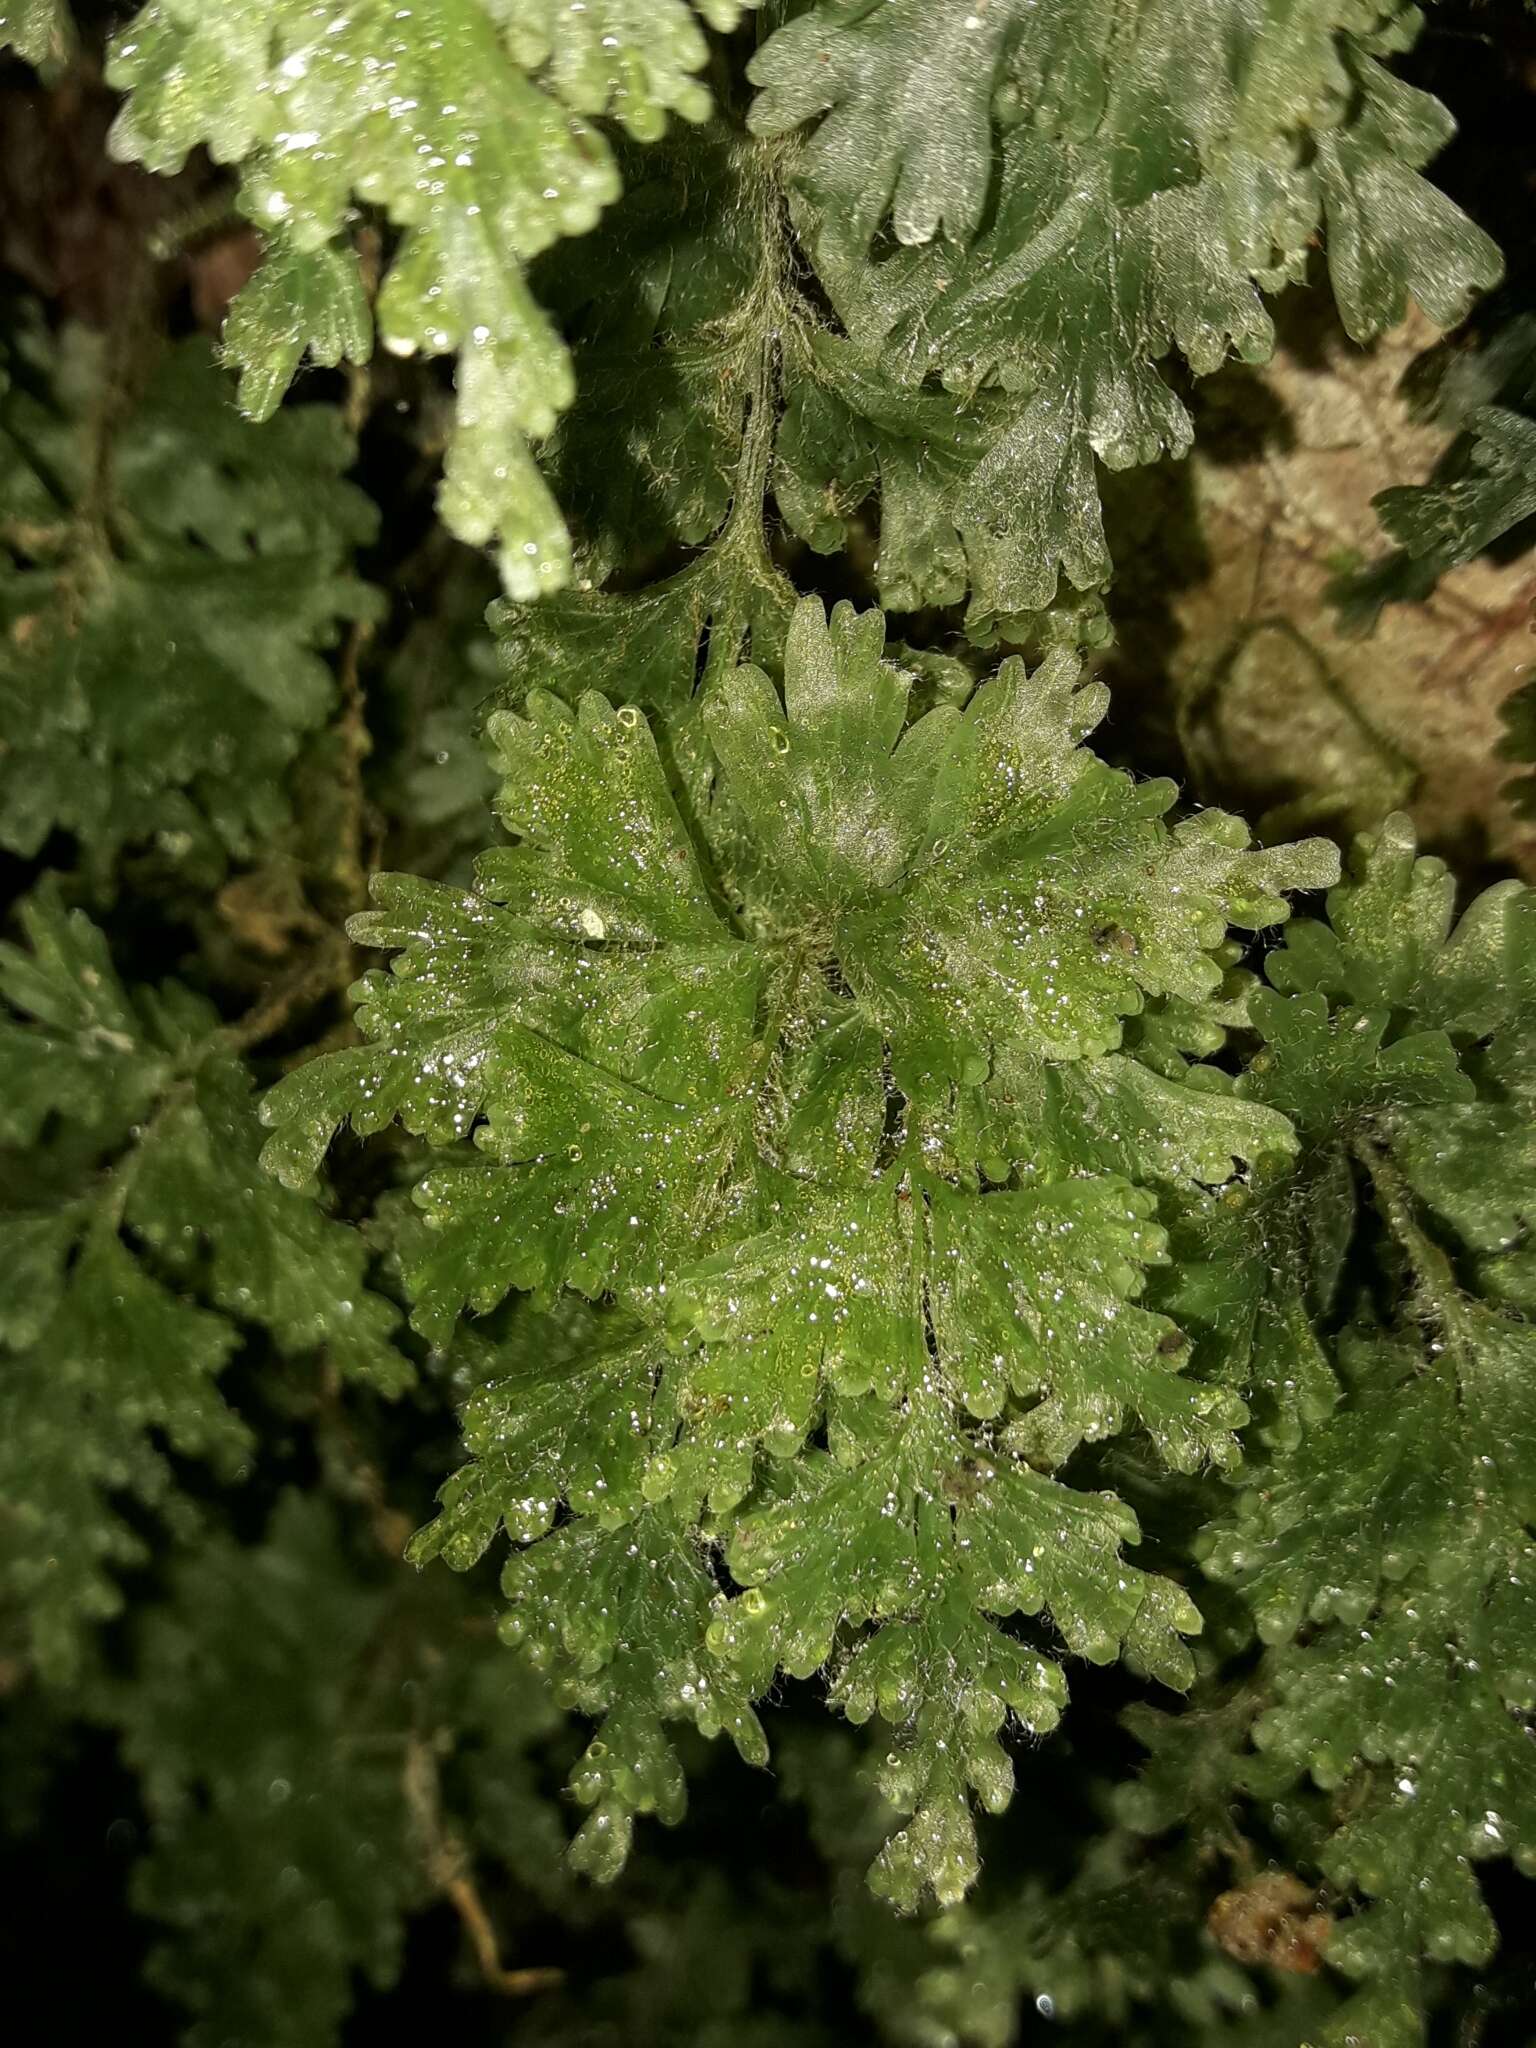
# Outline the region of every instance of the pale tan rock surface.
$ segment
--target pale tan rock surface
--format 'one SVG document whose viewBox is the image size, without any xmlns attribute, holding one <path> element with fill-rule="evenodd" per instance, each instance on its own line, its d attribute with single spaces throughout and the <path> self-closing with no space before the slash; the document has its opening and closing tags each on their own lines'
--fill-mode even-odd
<svg viewBox="0 0 1536 2048">
<path fill-rule="evenodd" d="M 1131 716 L 1163 687 L 1201 800 L 1237 804 L 1276 831 L 1313 823 L 1364 829 L 1397 804 L 1413 814 L 1425 843 L 1469 869 L 1512 867 L 1536 875 L 1536 823 L 1516 818 L 1503 791 L 1512 769 L 1496 756 L 1502 704 L 1533 671 L 1536 553 L 1503 565 L 1484 558 L 1446 576 L 1426 604 L 1388 606 L 1370 637 L 1345 635 L 1325 594 L 1338 569 L 1387 552 L 1370 500 L 1386 485 L 1423 480 L 1450 437 L 1444 428 L 1416 420 L 1400 387 L 1403 374 L 1437 334 L 1417 318 L 1368 351 L 1350 344 L 1319 294 L 1296 294 L 1282 307 L 1281 348 L 1263 371 L 1229 370 L 1198 389 L 1196 454 L 1145 483 L 1118 482 L 1112 535 L 1119 583 L 1110 596 L 1119 638 L 1107 670 Z"/>
</svg>

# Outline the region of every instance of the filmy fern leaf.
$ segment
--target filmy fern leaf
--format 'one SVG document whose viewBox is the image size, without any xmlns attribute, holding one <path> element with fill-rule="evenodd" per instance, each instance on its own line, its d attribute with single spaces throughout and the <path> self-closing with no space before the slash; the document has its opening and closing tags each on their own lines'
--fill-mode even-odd
<svg viewBox="0 0 1536 2048">
<path fill-rule="evenodd" d="M 1301 1275 L 1296 1321 L 1327 1373 L 1304 1427 L 1286 1433 L 1246 1476 L 1234 1521 L 1207 1534 L 1206 1570 L 1239 1586 L 1270 1649 L 1260 1675 L 1256 1786 L 1276 1798 L 1299 1772 L 1349 1794 L 1318 1858 L 1330 1883 L 1378 1902 L 1342 1931 L 1337 1959 L 1367 1978 L 1415 1966 L 1418 1958 L 1486 1960 L 1493 1930 L 1471 1868 L 1477 1859 L 1510 1853 L 1528 1867 L 1536 1856 L 1536 1777 L 1524 1728 L 1536 1665 L 1531 1489 L 1536 1351 L 1528 1232 L 1536 933 L 1531 893 L 1514 883 L 1494 886 L 1452 924 L 1452 881 L 1438 861 L 1415 858 L 1411 829 L 1399 818 L 1362 849 L 1354 877 L 1330 896 L 1330 927 L 1298 923 L 1267 965 L 1277 993 L 1251 1006 L 1267 1044 L 1241 1085 L 1292 1116 L 1302 1137 L 1301 1181 L 1266 1224 L 1272 1261 Z M 1365 1285 L 1300 1221 L 1304 1209 L 1332 1208 L 1337 1234 L 1368 1256 Z M 1386 1275 L 1396 1298 L 1372 1299 L 1371 1271 Z"/>
<path fill-rule="evenodd" d="M 1227 2048 L 1409 2048 L 1494 1946 L 1484 1859 L 1536 1866 L 1536 912 L 1501 884 L 1454 918 L 1454 888 L 1399 819 L 1280 941 L 1292 894 L 1338 881 L 1332 848 L 1257 846 L 1223 813 L 1111 767 L 1086 743 L 1109 705 L 1078 651 L 1108 636 L 1101 470 L 1188 449 L 1184 383 L 1273 346 L 1265 295 L 1326 264 L 1346 330 L 1365 342 L 1408 309 L 1447 323 L 1498 270 L 1493 245 L 1419 174 L 1452 133 L 1445 110 L 1394 72 L 1420 17 L 1407 0 L 135 0 L 106 70 L 124 93 L 113 148 L 163 173 L 200 151 L 235 173 L 266 258 L 230 311 L 221 367 L 194 343 L 140 358 L 21 317 L 0 389 L 0 845 L 72 873 L 24 885 L 20 944 L 0 946 L 0 1682 L 111 1730 L 150 1825 L 134 1909 L 155 1925 L 151 1985 L 185 2007 L 191 2041 L 328 2047 L 362 1987 L 398 1982 L 412 1917 L 453 1907 L 488 1987 L 532 1991 L 498 1959 L 497 1925 L 623 1924 L 593 1976 L 519 2009 L 529 2042 L 828 2038 L 808 1988 L 830 1956 L 883 2040 L 1008 2048 L 1030 2007 L 1075 2031 Z M 128 947 L 178 948 L 197 889 L 254 864 L 223 906 L 261 949 L 287 843 L 354 902 L 377 836 L 393 866 L 351 927 L 387 958 L 356 989 L 357 1027 L 287 1059 L 311 977 L 225 1022 L 222 943 L 148 987 Z M 1434 577 L 1528 513 L 1520 333 L 1446 374 L 1463 435 L 1427 486 L 1387 494 L 1399 554 L 1352 587 L 1363 612 Z M 676 1845 L 605 1902 L 648 1817 L 677 1823 L 704 1775 L 700 1737 L 736 1814 L 745 1760 L 802 1806 L 829 1892 L 745 1856 L 703 1883 Z M 0 0 L 0 40 L 35 64 L 61 61 L 68 10 Z M 300 365 L 346 366 L 346 421 L 330 406 L 283 407 Z M 417 548 L 417 481 L 441 459 L 451 530 Z M 979 1812 L 1031 1811 L 980 1884 Z M 375 534 L 365 475 L 395 515 L 373 555 L 384 604 L 352 568 Z M 1099 1710 L 1136 1685 L 1124 1782 Z M 345 1146 L 341 1202 L 315 1182 L 343 1125 L 381 1150 Z M 433 1403 L 462 1403 L 460 1469 L 434 1437 Z M 379 340 L 443 373 L 362 372 Z M 834 1712 L 763 1714 L 790 1680 Z M 796 598 L 797 581 L 878 600 L 880 611 Z"/>
<path fill-rule="evenodd" d="M 245 1548 L 221 1536 L 178 1566 L 168 1598 L 137 1632 L 130 1676 L 107 1687 L 103 1703 L 140 1778 L 153 1836 L 130 1878 L 134 1905 L 157 1929 L 150 1980 L 191 2014 L 187 2040 L 254 2048 L 283 2038 L 319 2048 L 338 2039 L 352 2002 L 354 1972 L 383 1989 L 399 1976 L 406 1917 L 471 1866 L 461 1799 L 502 1826 L 497 1850 L 541 1896 L 557 1885 L 562 1834 L 554 1810 L 535 1795 L 536 1757 L 560 1719 L 535 1680 L 466 1629 L 463 1606 L 419 1603 L 379 1558 L 356 1554 L 357 1540 L 325 1502 L 284 1493 L 261 1542 Z M 452 1806 L 443 1780 L 451 1768 L 458 1778 Z"/>
<path fill-rule="evenodd" d="M 1426 483 L 1392 485 L 1373 500 L 1385 532 L 1396 545 L 1393 553 L 1338 580 L 1332 593 L 1345 629 L 1360 631 L 1373 627 L 1385 603 L 1424 600 L 1445 574 L 1499 543 L 1536 515 L 1536 427 L 1529 416 L 1536 405 L 1536 320 L 1522 313 L 1506 321 L 1476 350 L 1432 350 L 1413 369 L 1432 386 L 1426 410 L 1456 434 Z"/>
<path fill-rule="evenodd" d="M 129 95 L 114 132 L 117 151 L 161 171 L 177 170 L 195 145 L 242 169 L 242 206 L 269 238 L 272 255 L 236 309 L 227 344 L 246 374 L 245 399 L 258 418 L 273 411 L 306 349 L 322 363 L 367 359 L 372 339 L 368 300 L 346 232 L 354 200 L 380 208 L 404 237 L 378 295 L 377 326 L 385 346 L 401 354 L 458 355 L 458 409 L 441 502 L 446 523 L 465 540 L 496 543 L 507 588 L 524 599 L 561 586 L 569 570 L 568 538 L 527 446 L 549 432 L 573 393 L 569 355 L 527 286 L 526 263 L 559 237 L 585 233 L 620 190 L 611 149 L 585 118 L 611 111 L 635 136 L 656 136 L 670 111 L 697 121 L 710 98 L 697 78 L 707 47 L 688 0 L 598 0 L 577 10 L 548 0 L 419 0 L 410 9 L 368 0 L 337 13 L 301 0 L 239 0 L 212 13 L 185 0 L 152 0 L 117 40 L 108 76 Z M 714 0 L 699 10 L 718 28 L 739 17 L 737 0 Z"/>
<path fill-rule="evenodd" d="M 251 1083 L 206 1004 L 176 984 L 129 992 L 118 979 L 99 931 L 45 886 L 22 911 L 28 947 L 0 946 L 0 1130 L 8 1192 L 0 1217 L 8 1280 L 0 1313 L 1 1581 L 44 1671 L 66 1677 L 80 1662 L 85 1626 L 121 1604 L 112 1571 L 146 1550 L 119 1497 L 132 1494 L 184 1535 L 196 1524 L 194 1503 L 176 1487 L 167 1453 L 204 1460 L 227 1482 L 240 1476 L 250 1441 L 245 1425 L 219 1394 L 217 1378 L 253 1329 L 295 1356 L 326 1350 L 339 1370 L 396 1393 L 410 1376 L 409 1361 L 393 1342 L 394 1308 L 367 1288 L 363 1240 L 258 1172 Z"/>
<path fill-rule="evenodd" d="M 429 1229 L 407 1269 L 418 1327 L 445 1343 L 464 1308 L 490 1315 L 511 1290 L 585 1293 L 610 1330 L 559 1390 L 536 1374 L 507 1381 L 483 1404 L 474 1430 L 492 1462 L 455 1487 L 422 1545 L 469 1563 L 502 1520 L 529 1548 L 507 1569 L 517 1628 L 565 1663 L 574 1695 L 610 1709 L 588 1841 L 621 1839 L 630 1809 L 676 1814 L 680 1791 L 655 1722 L 680 1712 L 762 1754 L 746 1704 L 782 1665 L 804 1673 L 833 1660 L 835 1692 L 860 1719 L 878 1709 L 902 1731 L 899 1802 L 916 1815 L 882 1868 L 894 1897 L 958 1896 L 975 1869 L 965 1783 L 1000 1805 L 1010 1778 L 993 1737 L 1010 1711 L 1038 1729 L 1056 1716 L 1061 1681 L 1051 1661 L 1000 1634 L 992 1617 L 1049 1610 L 1058 1637 L 1101 1661 L 1119 1650 L 1172 1683 L 1188 1676 L 1176 1638 L 1199 1620 L 1181 1592 L 1119 1560 L 1137 1527 L 1125 1507 L 1049 1476 L 1079 1443 L 1139 1421 L 1178 1468 L 1226 1456 L 1240 1405 L 1179 1375 L 1183 1339 L 1134 1300 L 1163 1247 L 1152 1198 L 1095 1150 L 1143 1115 L 1137 1074 L 1162 1087 L 1191 1134 L 1150 1166 L 1174 1178 L 1291 1143 L 1285 1119 L 1144 1066 L 1124 1022 L 1160 1002 L 1200 1006 L 1217 992 L 1228 923 L 1261 928 L 1286 915 L 1282 890 L 1327 879 L 1333 856 L 1321 845 L 1260 853 L 1219 813 L 1165 826 L 1172 790 L 1111 773 L 1080 745 L 1104 701 L 1060 656 L 1031 676 L 1015 661 L 971 699 L 907 721 L 911 678 L 882 659 L 882 620 L 809 601 L 790 627 L 784 697 L 754 668 L 728 674 L 702 712 L 718 771 L 710 807 L 691 824 L 677 809 L 645 719 L 593 694 L 575 712 L 548 695 L 490 721 L 512 845 L 483 857 L 473 892 L 384 877 L 358 935 L 405 951 L 359 991 L 367 1044 L 302 1067 L 266 1100 L 276 1168 L 301 1186 L 342 1119 L 364 1133 L 396 1119 L 447 1150 L 420 1183 Z M 722 1545 L 742 1594 L 716 1598 L 708 1546 Z M 559 1500 L 587 1511 L 540 1540 Z"/>
<path fill-rule="evenodd" d="M 1269 355 L 1274 336 L 1258 290 L 1300 275 L 1309 241 L 1325 223 L 1330 273 L 1347 331 L 1363 341 L 1402 316 L 1409 293 L 1445 324 L 1499 274 L 1494 246 L 1416 173 L 1451 132 L 1440 104 L 1387 71 L 1381 59 L 1412 42 L 1418 15 L 1396 4 L 1149 6 L 1130 24 L 1112 4 L 889 0 L 852 10 L 824 0 L 779 29 L 753 60 L 755 133 L 772 136 L 819 121 L 790 175 L 802 201 L 801 227 L 849 345 L 827 355 L 832 387 L 866 388 L 870 368 L 910 396 L 906 407 L 884 398 L 846 441 L 845 482 L 873 458 L 883 412 L 911 445 L 918 390 L 976 395 L 983 452 L 951 491 L 956 548 L 970 558 L 977 626 L 1045 605 L 1061 575 L 1083 590 L 1109 575 L 1094 462 L 1118 469 L 1189 449 L 1189 416 L 1154 364 L 1176 347 L 1196 373 Z M 927 499 L 960 450 L 935 421 L 894 475 L 927 473 Z M 831 398 L 815 432 L 848 414 L 848 399 Z"/>
<path fill-rule="evenodd" d="M 75 332 L 50 379 L 41 335 L 26 325 L 13 338 L 7 389 L 0 396 L 0 495 L 5 515 L 0 556 L 0 719 L 0 844 L 30 859 L 55 829 L 73 834 L 103 884 L 122 848 L 150 846 L 208 877 L 282 827 L 289 813 L 283 777 L 305 734 L 325 721 L 336 692 L 324 655 L 347 621 L 375 617 L 379 598 L 353 574 L 353 554 L 376 530 L 374 507 L 345 477 L 353 444 L 335 408 L 306 405 L 258 428 L 238 417 L 227 382 L 199 343 L 187 343 L 163 356 L 142 396 L 119 393 L 102 343 Z"/>
<path fill-rule="evenodd" d="M 39 68 L 61 65 L 72 53 L 74 46 L 74 26 L 66 0 L 10 0 L 0 15 L 0 49 L 10 46 L 27 62 Z"/>
</svg>

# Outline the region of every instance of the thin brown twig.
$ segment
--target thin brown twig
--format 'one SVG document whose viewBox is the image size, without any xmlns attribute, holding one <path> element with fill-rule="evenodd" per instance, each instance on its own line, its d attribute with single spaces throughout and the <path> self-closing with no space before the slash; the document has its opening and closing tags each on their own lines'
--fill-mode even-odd
<svg viewBox="0 0 1536 2048">
<path fill-rule="evenodd" d="M 366 696 L 361 677 L 362 660 L 375 631 L 371 622 L 357 621 L 349 631 L 339 670 L 340 709 L 336 727 L 341 756 L 339 775 L 344 826 L 334 874 L 349 908 L 360 909 L 366 904 L 370 859 L 367 797 L 364 782 L 364 764 L 373 747 L 368 726 Z"/>
<path fill-rule="evenodd" d="M 562 1985 L 566 1973 L 553 1967 L 509 1968 L 503 1963 L 495 1930 L 468 1869 L 468 1859 L 462 1842 L 442 1829 L 437 1763 L 430 1744 L 419 1735 L 410 1738 L 404 1769 L 404 1793 L 421 1838 L 428 1875 L 456 1911 L 473 1948 L 483 1982 L 506 1997 L 523 1997 Z"/>
<path fill-rule="evenodd" d="M 157 286 L 154 267 L 146 252 L 129 265 L 116 297 L 103 357 L 103 375 L 87 411 L 88 461 L 84 490 L 75 511 L 78 529 L 101 556 L 111 556 L 119 536 L 119 508 L 116 503 L 115 458 L 118 431 L 140 400 L 162 342 L 155 316 Z"/>
<path fill-rule="evenodd" d="M 547 1965 L 508 1969 L 502 1964 L 495 1933 L 472 1881 L 461 1873 L 443 1884 L 445 1894 L 458 1913 L 474 1947 L 482 1980 L 505 1996 L 520 1997 L 559 1987 L 564 1981 L 564 1971 Z"/>
<path fill-rule="evenodd" d="M 233 1051 L 248 1052 L 278 1034 L 301 1010 L 346 986 L 352 971 L 352 952 L 341 932 L 331 932 L 287 974 L 280 978 L 254 1006 L 222 1033 L 224 1043 Z"/>
</svg>

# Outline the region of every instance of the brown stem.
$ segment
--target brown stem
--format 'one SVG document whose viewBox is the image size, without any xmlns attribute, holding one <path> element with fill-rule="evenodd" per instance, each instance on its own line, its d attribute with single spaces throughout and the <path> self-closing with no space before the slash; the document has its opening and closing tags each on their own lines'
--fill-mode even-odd
<svg viewBox="0 0 1536 2048">
<path fill-rule="evenodd" d="M 459 1915 L 474 1948 L 482 1979 L 490 1986 L 504 1995 L 519 1997 L 558 1987 L 564 1982 L 564 1972 L 558 1968 L 543 1966 L 508 1968 L 502 1964 L 495 1932 L 471 1879 L 461 1874 L 449 1880 L 442 1888 Z"/>
<path fill-rule="evenodd" d="M 335 869 L 336 879 L 349 909 L 361 909 L 366 905 L 368 876 L 373 854 L 363 767 L 373 747 L 367 719 L 366 695 L 361 678 L 361 661 L 375 630 L 370 622 L 358 621 L 349 632 L 339 671 L 340 708 L 336 730 L 341 753 L 339 772 L 343 829 Z"/>
<path fill-rule="evenodd" d="M 428 1875 L 455 1909 L 469 1938 L 484 1983 L 505 1996 L 522 1997 L 563 1984 L 564 1971 L 548 1967 L 507 1968 L 502 1961 L 496 1933 L 470 1873 L 464 1844 L 443 1829 L 437 1763 L 429 1742 L 415 1735 L 408 1746 L 404 1770 L 404 1793 L 420 1836 Z"/>
<path fill-rule="evenodd" d="M 116 501 L 114 460 L 118 433 L 140 400 L 162 342 L 156 315 L 156 281 L 153 266 L 144 256 L 130 264 L 122 280 L 104 346 L 102 379 L 87 413 L 88 463 L 85 488 L 77 509 L 77 523 L 89 551 L 108 558 L 116 551 L 124 521 Z"/>
<path fill-rule="evenodd" d="M 253 1007 L 221 1033 L 224 1044 L 233 1051 L 247 1053 L 281 1031 L 300 1011 L 344 988 L 352 975 L 352 951 L 340 932 L 332 932 L 285 976 L 281 977 Z"/>
</svg>

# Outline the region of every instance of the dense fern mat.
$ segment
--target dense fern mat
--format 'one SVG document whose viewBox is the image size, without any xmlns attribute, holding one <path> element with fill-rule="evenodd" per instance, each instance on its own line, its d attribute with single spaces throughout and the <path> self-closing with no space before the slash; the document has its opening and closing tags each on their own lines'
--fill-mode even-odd
<svg viewBox="0 0 1536 2048">
<path fill-rule="evenodd" d="M 1207 376 L 1253 390 L 1282 288 L 1331 293 L 1348 346 L 1418 314 L 1450 329 L 1502 275 L 1495 242 L 1425 171 L 1453 132 L 1417 11 L 1391 0 L 156 0 L 137 8 L 0 0 L 15 92 L 53 123 L 94 106 L 104 142 L 79 205 L 135 226 L 107 332 L 73 317 L 36 225 L 0 322 L 0 838 L 12 921 L 0 952 L 0 1825 L 18 1876 L 17 1969 L 62 1922 L 101 1929 L 102 1968 L 47 1992 L 65 2034 L 112 2023 L 203 2048 L 330 2048 L 425 2027 L 517 2043 L 1003 2048 L 1036 2039 L 1245 2048 L 1427 2048 L 1536 2039 L 1528 1890 L 1536 1840 L 1536 894 L 1520 877 L 1437 857 L 1399 811 L 1353 842 L 1267 837 L 1183 787 L 1175 710 L 1114 691 L 1116 473 L 1189 453 Z M 1386 553 L 1337 562 L 1338 630 L 1425 602 L 1490 547 L 1517 555 L 1536 510 L 1534 328 L 1516 281 L 1462 344 L 1430 352 L 1443 451 L 1432 471 L 1381 476 Z M 1530 698 L 1512 668 L 1502 752 L 1530 782 Z"/>
</svg>

